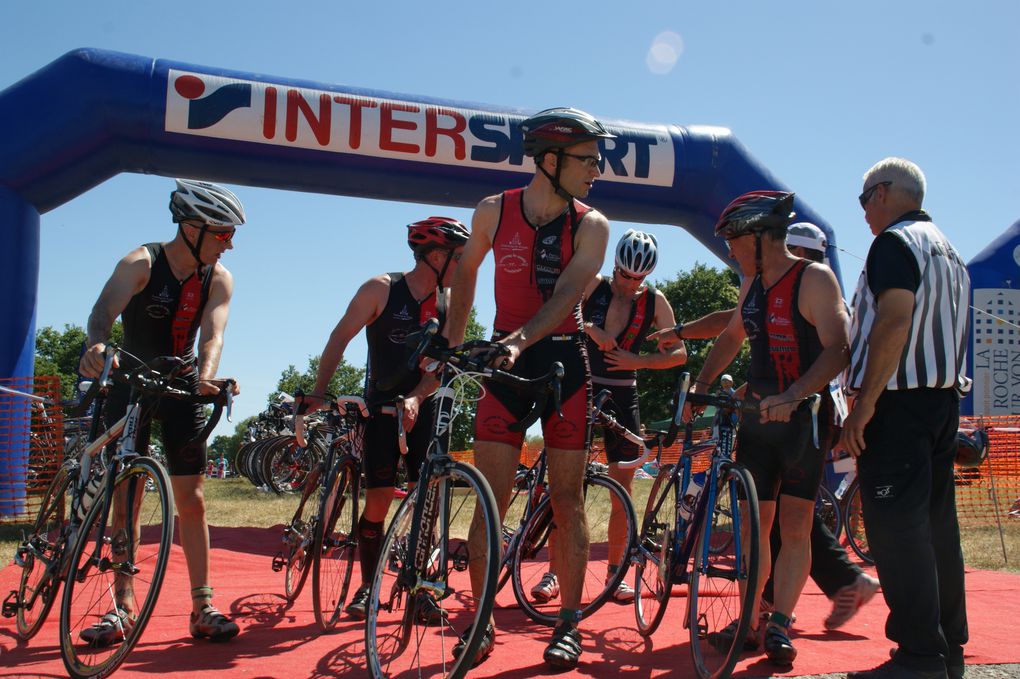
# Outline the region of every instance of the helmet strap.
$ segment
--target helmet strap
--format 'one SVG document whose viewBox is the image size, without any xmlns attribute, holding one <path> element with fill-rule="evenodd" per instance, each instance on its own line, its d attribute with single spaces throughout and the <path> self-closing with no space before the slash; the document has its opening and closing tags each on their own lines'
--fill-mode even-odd
<svg viewBox="0 0 1020 679">
<path fill-rule="evenodd" d="M 552 175 L 538 162 L 538 168 L 542 173 L 549 180 L 553 187 L 556 194 L 572 205 L 573 200 L 575 197 L 564 189 L 559 182 L 563 160 L 563 149 L 557 149 L 554 151 L 547 151 L 542 154 L 552 152 L 556 153 L 557 163 L 555 176 Z"/>
<path fill-rule="evenodd" d="M 201 246 L 208 227 L 208 224 L 203 224 L 199 231 L 199 235 L 195 245 L 191 244 L 183 230 L 183 222 L 178 223 L 178 229 L 186 246 L 196 260 L 199 270 L 203 265 L 200 255 Z"/>
<path fill-rule="evenodd" d="M 760 275 L 762 272 L 762 232 L 754 232 L 755 242 L 755 261 L 756 275 Z"/>
</svg>

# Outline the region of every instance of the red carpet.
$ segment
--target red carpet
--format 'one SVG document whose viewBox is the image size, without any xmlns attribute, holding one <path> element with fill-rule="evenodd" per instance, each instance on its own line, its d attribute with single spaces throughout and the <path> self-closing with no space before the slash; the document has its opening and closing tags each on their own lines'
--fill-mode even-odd
<svg viewBox="0 0 1020 679">
<path fill-rule="evenodd" d="M 187 633 L 188 587 L 183 555 L 176 546 L 159 604 L 141 642 L 115 676 L 146 677 L 171 672 L 177 677 L 243 676 L 253 678 L 365 676 L 363 630 L 361 623 L 341 623 L 335 635 L 322 635 L 315 624 L 307 588 L 292 608 L 284 606 L 282 574 L 272 573 L 269 562 L 278 545 L 280 529 L 213 528 L 213 574 L 217 605 L 233 614 L 243 629 L 240 637 L 225 645 L 193 641 Z M 583 625 L 584 638 L 582 664 L 571 676 L 693 677 L 688 637 L 679 620 L 685 603 L 678 597 L 672 601 L 661 629 L 648 641 L 634 630 L 633 608 L 609 604 Z M 885 661 L 890 645 L 883 633 L 886 609 L 879 595 L 839 632 L 826 632 L 821 625 L 830 608 L 828 600 L 809 582 L 798 608 L 794 630 L 799 656 L 790 676 L 865 669 Z M 986 571 L 969 571 L 966 578 L 971 641 L 966 648 L 967 664 L 1020 663 L 1020 647 L 1016 634 L 1016 621 L 1020 619 L 1020 576 Z M 549 674 L 540 658 L 550 631 L 536 626 L 513 606 L 513 595 L 509 588 L 500 595 L 496 617 L 500 632 L 494 654 L 469 676 L 521 678 Z M 66 677 L 56 643 L 59 613 L 59 601 L 39 634 L 25 645 L 17 644 L 12 619 L 0 622 L 0 677 Z M 738 665 L 737 677 L 769 676 L 774 670 L 761 656 L 749 656 Z M 17 586 L 18 570 L 10 565 L 0 571 L 0 595 Z"/>
</svg>

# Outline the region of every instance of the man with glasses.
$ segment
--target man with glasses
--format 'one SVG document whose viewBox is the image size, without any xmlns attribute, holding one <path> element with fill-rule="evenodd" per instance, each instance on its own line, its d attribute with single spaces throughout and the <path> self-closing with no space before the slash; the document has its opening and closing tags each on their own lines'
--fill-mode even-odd
<svg viewBox="0 0 1020 679">
<path fill-rule="evenodd" d="M 368 367 L 364 398 L 372 414 L 364 429 L 365 502 L 358 524 L 358 551 L 360 562 L 361 583 L 344 610 L 357 621 L 366 619 L 371 581 L 378 565 L 385 536 L 384 523 L 394 497 L 398 462 L 404 458 L 410 489 L 416 484 L 432 436 L 431 425 L 435 410 L 435 392 L 440 383 L 435 373 L 409 370 L 406 365 L 411 352 L 404 339 L 433 317 L 444 321 L 449 284 L 468 238 L 468 229 L 457 220 L 446 217 L 431 217 L 408 225 L 407 243 L 414 255 L 414 268 L 404 273 L 383 273 L 368 280 L 360 287 L 331 334 L 322 352 L 312 393 L 306 396 L 303 406 L 313 411 L 324 405 L 327 388 L 351 340 L 364 329 L 368 346 Z M 392 404 L 398 396 L 403 396 L 402 415 L 407 441 L 406 457 L 401 455 L 396 417 L 378 414 L 378 407 Z M 418 621 L 424 625 L 443 624 L 446 614 L 427 596 L 418 609 Z"/>
<path fill-rule="evenodd" d="M 178 232 L 170 242 L 145 244 L 122 258 L 104 287 L 89 317 L 87 349 L 80 361 L 80 371 L 85 377 L 98 378 L 104 366 L 104 351 L 116 317 L 123 317 L 123 349 L 145 362 L 160 356 L 179 356 L 195 366 L 185 378 L 194 394 L 213 395 L 221 391 L 214 380 L 218 369 L 233 286 L 232 274 L 218 261 L 232 247 L 235 230 L 246 221 L 242 204 L 232 192 L 216 184 L 177 178 L 177 189 L 171 193 L 170 210 Z M 192 441 L 205 426 L 204 406 L 163 398 L 159 403 L 154 418 L 159 419 L 179 523 L 180 542 L 187 562 L 192 600 L 189 632 L 194 637 L 222 641 L 238 635 L 239 627 L 211 604 L 213 589 L 209 584 L 209 536 L 205 513 L 203 483 L 206 458 L 206 441 Z M 131 624 L 130 592 L 114 592 L 119 606 L 102 617 L 98 623 L 82 632 L 82 639 L 93 646 L 107 646 L 120 641 Z M 111 390 L 104 409 L 108 426 L 124 416 L 131 389 L 118 383 Z M 150 430 L 144 425 L 135 439 L 139 450 L 147 449 Z M 195 339 L 199 337 L 198 354 L 194 352 Z"/>
<path fill-rule="evenodd" d="M 554 361 L 563 362 L 566 374 L 562 388 L 562 419 L 550 403 L 541 417 L 548 458 L 551 501 L 559 529 L 552 557 L 559 565 L 561 617 L 543 657 L 556 668 L 572 668 L 578 664 L 581 648 L 577 626 L 589 543 L 583 494 L 590 387 L 588 364 L 581 327 L 580 302 L 584 289 L 602 265 L 608 238 L 609 224 L 603 215 L 578 200 L 587 196 L 600 172 L 599 140 L 613 137 L 599 121 L 577 109 L 557 108 L 540 112 L 522 122 L 524 154 L 535 159 L 536 172 L 527 186 L 484 198 L 474 212 L 471 235 L 453 282 L 447 335 L 452 345 L 462 342 L 475 291 L 478 269 L 490 251 L 494 252 L 496 313 L 493 332 L 507 352 L 493 359 L 495 366 L 527 378 L 543 375 Z M 499 384 L 486 383 L 486 393 L 478 405 L 475 426 L 475 464 L 490 483 L 502 518 L 506 512 L 525 434 L 507 429 L 530 411 L 533 403 Z M 483 659 L 492 651 L 496 631 L 490 622 L 474 663 Z M 481 559 L 470 561 L 473 591 L 480 592 L 486 575 L 475 567 Z M 484 541 L 469 539 L 470 553 L 485 553 Z M 482 531 L 471 530 L 471 537 L 482 536 Z M 462 653 L 463 645 L 456 646 L 453 653 Z"/>
<path fill-rule="evenodd" d="M 921 207 L 927 183 L 918 165 L 900 158 L 885 158 L 866 172 L 859 200 L 874 238 L 852 302 L 853 318 L 847 387 L 856 397 L 839 441 L 857 459 L 864 523 L 889 612 L 885 634 L 898 645 L 889 661 L 869 671 L 848 674 L 855 679 L 954 679 L 964 677 L 963 646 L 968 639 L 964 584 L 964 567 L 955 502 L 954 463 L 959 416 L 959 398 L 972 387 L 965 368 L 968 337 L 969 275 L 961 257 Z"/>
<path fill-rule="evenodd" d="M 673 311 L 664 293 L 644 283 L 657 264 L 657 242 L 651 234 L 628 229 L 617 245 L 612 277 L 595 276 L 585 290 L 583 312 L 594 391 L 610 390 L 617 417 L 623 426 L 640 435 L 641 427 L 637 382 L 637 369 L 666 369 L 685 363 L 687 356 L 683 343 L 666 353 L 640 353 L 641 346 L 651 329 L 672 328 L 675 322 Z M 630 493 L 635 470 L 621 468 L 620 463 L 637 457 L 642 452 L 637 445 L 608 431 L 605 435 L 605 449 L 609 465 L 609 474 Z M 625 548 L 626 524 L 623 508 L 614 503 L 611 509 L 608 532 L 608 562 L 612 570 L 622 559 Z M 613 600 L 622 604 L 633 601 L 634 591 L 626 581 L 621 581 L 613 595 Z"/>
</svg>

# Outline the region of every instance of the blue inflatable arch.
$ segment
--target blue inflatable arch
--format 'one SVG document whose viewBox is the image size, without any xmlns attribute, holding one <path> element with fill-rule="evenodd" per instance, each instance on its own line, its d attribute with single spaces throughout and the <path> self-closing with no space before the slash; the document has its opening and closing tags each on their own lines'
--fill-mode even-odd
<svg viewBox="0 0 1020 679">
<path fill-rule="evenodd" d="M 94 49 L 81 49 L 69 53 L 0 93 L 0 284 L 0 378 L 32 375 L 41 215 L 121 172 L 182 176 L 261 187 L 469 207 L 485 196 L 526 182 L 534 167 L 524 156 L 518 124 L 530 111 L 263 76 Z M 618 137 L 603 144 L 604 174 L 588 201 L 613 220 L 680 225 L 726 262 L 724 244 L 713 237 L 712 226 L 721 209 L 735 196 L 753 189 L 787 189 L 725 129 L 602 120 Z M 834 234 L 825 221 L 798 198 L 798 217 L 818 224 L 829 235 L 829 259 L 839 277 Z"/>
</svg>

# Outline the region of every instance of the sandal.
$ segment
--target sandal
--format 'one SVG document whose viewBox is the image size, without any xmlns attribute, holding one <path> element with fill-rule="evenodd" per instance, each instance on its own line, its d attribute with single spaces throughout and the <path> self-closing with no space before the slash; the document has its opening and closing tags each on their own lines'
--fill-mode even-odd
<svg viewBox="0 0 1020 679">
<path fill-rule="evenodd" d="M 582 650 L 581 645 L 581 636 L 578 630 L 568 622 L 562 621 L 555 629 L 551 640 L 544 653 L 544 659 L 547 664 L 558 669 L 574 669 L 578 664 L 580 655 Z"/>
<path fill-rule="evenodd" d="M 789 637 L 790 619 L 778 613 L 773 613 L 768 625 L 765 630 L 763 644 L 766 656 L 774 665 L 785 666 L 791 665 L 798 654 Z"/>
<path fill-rule="evenodd" d="M 477 650 L 473 661 L 471 667 L 475 667 L 488 657 L 494 651 L 495 635 L 495 630 L 492 624 L 488 624 L 481 642 Z M 463 653 L 467 644 L 467 640 L 471 633 L 472 628 L 468 628 L 468 630 L 462 635 L 453 649 L 453 654 L 455 658 L 459 658 Z"/>
<path fill-rule="evenodd" d="M 190 616 L 190 633 L 193 638 L 198 639 L 207 638 L 214 642 L 226 641 L 236 636 L 239 632 L 239 626 L 210 604 L 205 604 L 198 614 L 192 612 Z"/>
<path fill-rule="evenodd" d="M 104 648 L 123 641 L 127 634 L 132 629 L 133 623 L 124 609 L 114 609 L 103 615 L 97 623 L 81 631 L 80 638 L 92 648 Z"/>
</svg>

